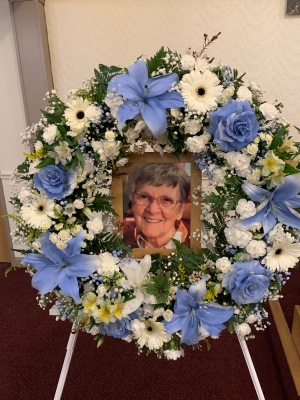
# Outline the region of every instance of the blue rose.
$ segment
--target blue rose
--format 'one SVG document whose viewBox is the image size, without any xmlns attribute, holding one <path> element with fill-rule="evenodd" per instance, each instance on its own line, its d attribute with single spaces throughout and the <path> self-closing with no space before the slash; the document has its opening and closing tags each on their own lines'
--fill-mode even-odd
<svg viewBox="0 0 300 400">
<path fill-rule="evenodd" d="M 214 141 L 218 144 L 221 150 L 226 151 L 237 151 L 242 149 L 254 140 L 258 133 L 259 125 L 254 110 L 250 105 L 248 101 L 244 101 L 240 102 L 230 99 L 227 104 L 216 111 L 210 113 L 210 125 L 207 132 L 214 136 Z"/>
<path fill-rule="evenodd" d="M 107 324 L 101 323 L 100 324 L 100 328 L 103 335 L 106 335 L 111 336 L 115 338 L 124 338 L 128 336 L 131 332 L 130 324 L 131 320 L 136 319 L 140 313 L 137 311 L 135 311 L 120 320 L 116 320 L 115 322 L 111 322 Z"/>
<path fill-rule="evenodd" d="M 77 178 L 77 170 L 68 170 L 60 163 L 57 165 L 50 165 L 43 168 L 37 173 L 34 176 L 34 184 L 37 189 L 43 190 L 48 198 L 60 200 L 60 199 L 71 194 L 76 186 Z"/>
<path fill-rule="evenodd" d="M 232 299 L 238 304 L 250 304 L 259 302 L 268 295 L 268 289 L 271 277 L 273 276 L 272 272 L 261 266 L 258 260 L 252 260 L 252 261 L 236 263 L 233 271 L 225 274 L 223 279 L 222 286 L 228 289 L 231 294 Z"/>
</svg>

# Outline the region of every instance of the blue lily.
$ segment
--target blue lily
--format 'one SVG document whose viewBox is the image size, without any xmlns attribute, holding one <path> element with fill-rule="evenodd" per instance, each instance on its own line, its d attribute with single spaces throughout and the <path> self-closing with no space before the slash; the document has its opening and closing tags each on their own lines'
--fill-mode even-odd
<svg viewBox="0 0 300 400">
<path fill-rule="evenodd" d="M 167 127 L 166 108 L 172 108 L 185 107 L 181 94 L 175 91 L 169 92 L 173 84 L 178 82 L 178 77 L 176 73 L 172 73 L 157 77 L 148 79 L 148 70 L 145 61 L 139 60 L 128 68 L 129 74 L 120 74 L 112 78 L 108 85 L 108 91 L 116 91 L 126 98 L 124 102 L 119 108 L 117 113 L 118 123 L 118 128 L 122 129 L 125 125 L 126 120 L 132 119 L 140 113 L 145 122 L 155 137 L 157 137 L 165 132 Z"/>
<path fill-rule="evenodd" d="M 76 236 L 67 242 L 67 248 L 63 250 L 58 249 L 56 245 L 49 241 L 50 232 L 40 235 L 39 240 L 43 254 L 30 253 L 25 256 L 21 263 L 32 265 L 37 271 L 32 279 L 32 286 L 38 290 L 41 294 L 45 294 L 52 290 L 59 284 L 61 290 L 64 294 L 73 298 L 76 303 L 80 302 L 78 282 L 76 277 L 85 277 L 96 271 L 99 266 L 99 260 L 97 256 L 81 254 L 81 247 L 87 231 L 81 230 Z"/>
<path fill-rule="evenodd" d="M 182 331 L 181 343 L 192 344 L 197 344 L 199 335 L 198 331 L 200 323 L 202 328 L 209 332 L 212 336 L 217 336 L 226 327 L 223 323 L 230 319 L 234 312 L 234 307 L 224 306 L 214 303 L 209 303 L 202 300 L 206 293 L 206 277 L 196 284 L 192 284 L 187 293 L 178 289 L 176 296 L 176 301 L 174 307 L 174 313 L 171 321 L 164 321 L 164 323 L 167 333 L 171 334 L 177 331 Z"/>
<path fill-rule="evenodd" d="M 285 182 L 281 185 L 275 188 L 273 192 L 260 188 L 252 184 L 246 183 L 242 185 L 243 189 L 250 199 L 256 202 L 261 202 L 258 208 L 258 213 L 235 224 L 236 228 L 246 228 L 251 226 L 258 222 L 262 222 L 264 233 L 265 236 L 275 225 L 278 221 L 284 224 L 295 228 L 300 229 L 300 214 L 292 208 L 300 208 L 300 197 L 298 194 L 300 191 L 300 174 L 293 174 L 285 178 Z"/>
</svg>

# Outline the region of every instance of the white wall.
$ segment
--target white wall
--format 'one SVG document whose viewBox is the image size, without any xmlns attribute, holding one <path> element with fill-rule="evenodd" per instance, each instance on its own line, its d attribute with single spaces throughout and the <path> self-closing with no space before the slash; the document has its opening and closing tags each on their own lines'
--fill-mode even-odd
<svg viewBox="0 0 300 400">
<path fill-rule="evenodd" d="M 17 164 L 23 161 L 24 158 L 22 154 L 24 149 L 20 141 L 20 132 L 24 131 L 26 127 L 25 115 L 24 110 L 19 76 L 13 34 L 9 10 L 9 4 L 7 0 L 0 0 L 0 90 L 1 94 L 0 99 L 0 168 L 1 174 L 10 174 Z"/>
<path fill-rule="evenodd" d="M 228 65 L 238 69 L 240 73 L 248 72 L 244 82 L 255 81 L 267 92 L 267 100 L 273 102 L 276 98 L 285 104 L 284 115 L 293 125 L 300 126 L 300 115 L 299 111 L 300 101 L 300 16 L 285 17 L 286 0 L 167 0 L 47 0 L 45 6 L 55 87 L 60 89 L 61 97 L 70 89 L 80 87 L 83 79 L 93 76 L 93 69 L 100 63 L 128 66 L 142 54 L 150 57 L 163 45 L 184 53 L 186 48 L 201 49 L 203 41 L 203 33 L 207 33 L 210 37 L 222 30 L 220 38 L 209 47 L 208 54 Z"/>
<path fill-rule="evenodd" d="M 24 131 L 26 127 L 25 115 L 24 110 L 19 76 L 14 41 L 9 9 L 9 4 L 7 0 L 0 0 L 0 95 L 0 170 L 7 207 L 7 211 L 11 212 L 12 210 L 8 201 L 13 188 L 10 184 L 9 179 L 14 168 L 24 160 L 23 154 L 24 149 L 20 141 L 20 132 Z"/>
</svg>

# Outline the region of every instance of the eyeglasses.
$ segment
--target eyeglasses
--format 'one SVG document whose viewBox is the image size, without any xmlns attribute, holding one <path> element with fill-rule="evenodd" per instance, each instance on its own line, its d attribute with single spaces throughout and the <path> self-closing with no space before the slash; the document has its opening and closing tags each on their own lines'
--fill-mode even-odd
<svg viewBox="0 0 300 400">
<path fill-rule="evenodd" d="M 156 200 L 159 206 L 160 207 L 167 210 L 171 210 L 175 208 L 177 204 L 177 203 L 181 203 L 181 201 L 175 200 L 168 196 L 160 196 L 156 198 L 151 196 L 151 195 L 146 192 L 133 192 L 132 197 L 135 203 L 139 205 L 148 206 L 155 200 Z"/>
</svg>

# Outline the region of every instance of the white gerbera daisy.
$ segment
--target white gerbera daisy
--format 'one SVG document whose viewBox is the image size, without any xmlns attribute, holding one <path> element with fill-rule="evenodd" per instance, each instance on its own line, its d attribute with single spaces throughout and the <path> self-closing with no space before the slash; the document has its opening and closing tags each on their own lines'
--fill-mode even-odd
<svg viewBox="0 0 300 400">
<path fill-rule="evenodd" d="M 81 98 L 83 97 L 78 97 L 70 103 L 67 103 L 68 108 L 65 111 L 64 115 L 67 121 L 67 125 L 69 125 L 72 131 L 77 133 L 81 133 L 89 126 L 90 122 L 88 118 L 85 113 L 86 109 L 90 106 L 88 100 Z"/>
<path fill-rule="evenodd" d="M 139 337 L 137 341 L 140 347 L 146 346 L 151 350 L 159 349 L 163 344 L 171 340 L 171 335 L 167 334 L 164 326 L 161 322 L 157 322 L 152 319 L 148 319 L 145 323 L 145 329 L 142 330 Z"/>
<path fill-rule="evenodd" d="M 300 254 L 300 243 L 291 243 L 291 240 L 286 239 L 275 245 L 268 252 L 267 256 L 265 258 L 265 263 L 268 268 L 272 271 L 281 270 L 286 272 L 289 268 L 293 268 L 298 261 Z"/>
<path fill-rule="evenodd" d="M 54 210 L 55 202 L 52 200 L 47 198 L 43 193 L 39 194 L 37 192 L 33 192 L 31 195 L 23 205 L 20 212 L 22 218 L 26 223 L 34 228 L 39 229 L 44 229 L 45 226 L 50 226 L 54 216 Z"/>
<path fill-rule="evenodd" d="M 184 76 L 181 82 L 181 93 L 190 111 L 193 111 L 199 113 L 204 113 L 213 109 L 217 108 L 217 99 L 222 93 L 223 89 L 221 85 L 218 85 L 220 82 L 218 78 L 215 74 L 208 70 L 202 72 L 193 70 L 191 73 L 184 75 Z"/>
</svg>

